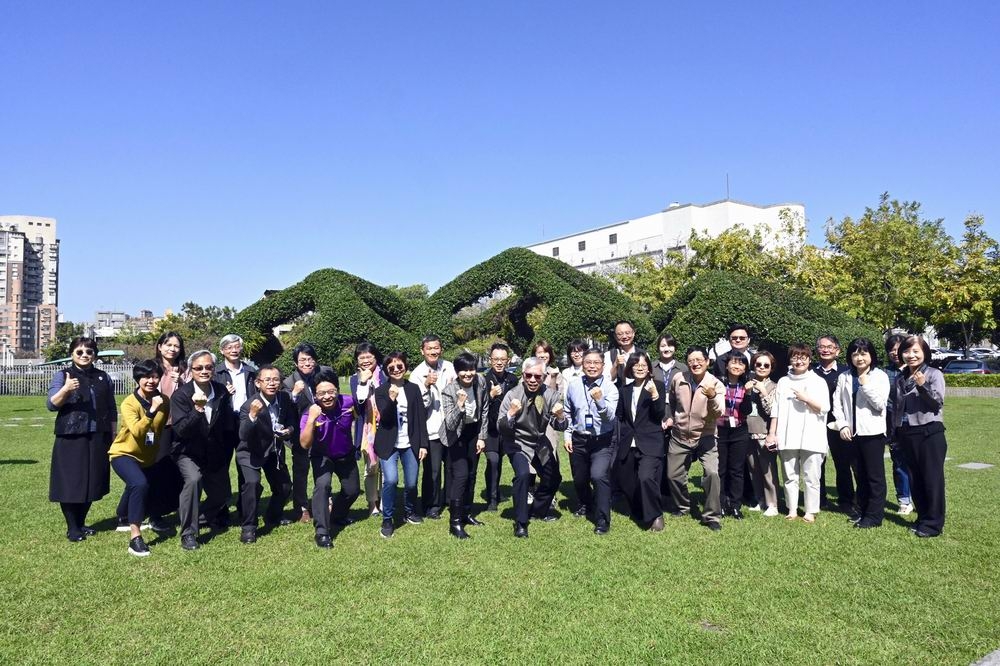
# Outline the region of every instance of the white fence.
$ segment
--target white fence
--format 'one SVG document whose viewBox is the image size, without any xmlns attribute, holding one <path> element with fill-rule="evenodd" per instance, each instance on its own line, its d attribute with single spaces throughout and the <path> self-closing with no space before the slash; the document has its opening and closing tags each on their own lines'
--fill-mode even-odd
<svg viewBox="0 0 1000 666">
<path fill-rule="evenodd" d="M 54 374 L 65 369 L 69 364 L 59 366 L 24 366 L 0 367 L 0 396 L 10 395 L 17 396 L 42 396 L 47 395 Z M 135 388 L 135 383 L 132 377 L 133 363 L 102 363 L 97 366 L 106 372 L 112 381 L 116 395 L 129 395 Z"/>
</svg>

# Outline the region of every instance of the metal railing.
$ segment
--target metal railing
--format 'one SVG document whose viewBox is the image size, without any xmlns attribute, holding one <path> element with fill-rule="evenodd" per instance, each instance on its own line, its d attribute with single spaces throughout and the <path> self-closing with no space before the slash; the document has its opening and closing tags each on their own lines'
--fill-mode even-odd
<svg viewBox="0 0 1000 666">
<path fill-rule="evenodd" d="M 69 364 L 57 366 L 22 366 L 0 367 L 0 396 L 42 396 L 47 395 L 54 374 L 63 371 Z M 101 363 L 98 367 L 109 375 L 116 395 L 129 395 L 135 388 L 135 383 L 132 377 L 133 363 Z"/>
</svg>

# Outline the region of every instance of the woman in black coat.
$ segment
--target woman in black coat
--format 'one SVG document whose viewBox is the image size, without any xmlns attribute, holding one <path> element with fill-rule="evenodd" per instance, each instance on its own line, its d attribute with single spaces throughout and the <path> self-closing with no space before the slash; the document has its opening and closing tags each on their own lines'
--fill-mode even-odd
<svg viewBox="0 0 1000 666">
<path fill-rule="evenodd" d="M 96 531 L 84 524 L 92 503 L 109 493 L 110 473 L 108 452 L 117 427 L 117 408 L 112 384 L 107 374 L 94 366 L 98 350 L 96 341 L 88 337 L 76 337 L 70 344 L 72 363 L 67 369 L 56 371 L 48 393 L 47 408 L 57 412 L 54 431 L 56 437 L 53 448 L 50 475 L 49 499 L 60 504 L 67 526 L 67 538 L 72 542 L 79 542 Z"/>
<path fill-rule="evenodd" d="M 624 383 L 621 389 L 617 416 L 620 432 L 617 455 L 618 463 L 619 485 L 630 503 L 634 520 L 653 531 L 661 531 L 663 527 L 662 507 L 660 486 L 666 450 L 662 427 L 665 412 L 666 388 L 662 382 L 653 378 L 651 361 L 645 352 L 634 352 L 625 364 L 625 377 L 634 381 Z"/>
</svg>

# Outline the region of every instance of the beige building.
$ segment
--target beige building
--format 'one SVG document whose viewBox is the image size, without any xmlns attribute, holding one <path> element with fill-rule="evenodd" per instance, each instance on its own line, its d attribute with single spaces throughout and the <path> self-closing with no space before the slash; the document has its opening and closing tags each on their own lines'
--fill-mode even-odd
<svg viewBox="0 0 1000 666">
<path fill-rule="evenodd" d="M 56 219 L 33 216 L 11 215 L 0 217 L 0 348 L 22 353 L 38 353 L 54 338 L 57 323 L 59 244 L 56 234 Z"/>
</svg>

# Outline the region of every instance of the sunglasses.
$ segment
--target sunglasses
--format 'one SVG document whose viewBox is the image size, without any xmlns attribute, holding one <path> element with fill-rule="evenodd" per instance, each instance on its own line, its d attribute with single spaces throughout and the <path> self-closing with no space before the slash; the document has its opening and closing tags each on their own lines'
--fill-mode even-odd
<svg viewBox="0 0 1000 666">
<path fill-rule="evenodd" d="M 768 369 L 771 367 L 770 363 L 757 363 L 756 362 L 755 367 L 764 369 Z"/>
<path fill-rule="evenodd" d="M 391 365 L 386 368 L 387 372 L 401 372 L 405 371 L 405 365 Z"/>
<path fill-rule="evenodd" d="M 191 369 L 194 372 L 211 371 L 215 369 L 213 363 L 208 365 L 192 366 Z"/>
<path fill-rule="evenodd" d="M 540 373 L 523 373 L 523 376 L 526 378 L 540 379 L 544 376 Z"/>
<path fill-rule="evenodd" d="M 734 335 L 730 336 L 730 340 L 735 341 L 740 341 L 747 340 L 749 336 Z"/>
<path fill-rule="evenodd" d="M 91 349 L 80 348 L 74 351 L 74 356 L 92 356 L 96 353 Z"/>
</svg>

